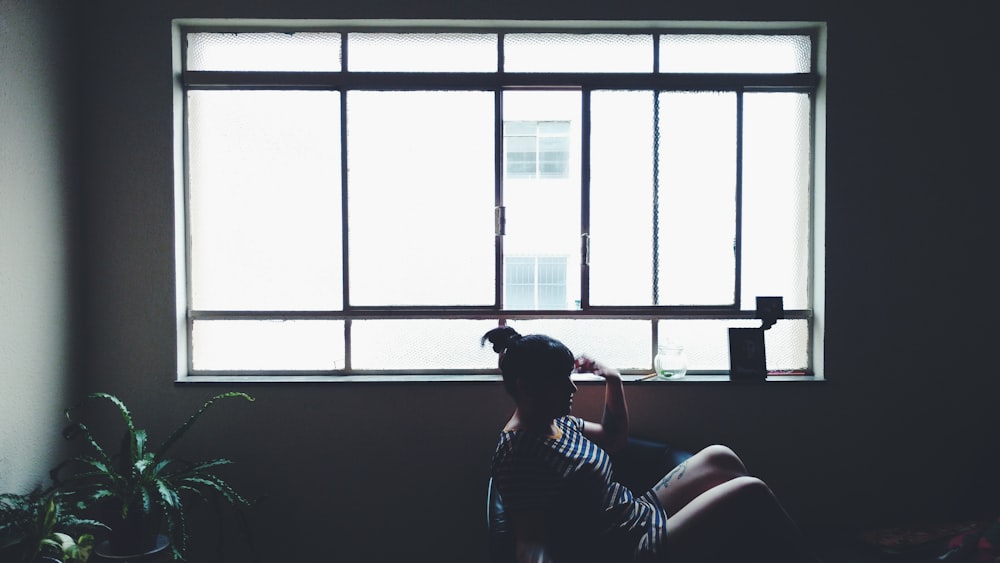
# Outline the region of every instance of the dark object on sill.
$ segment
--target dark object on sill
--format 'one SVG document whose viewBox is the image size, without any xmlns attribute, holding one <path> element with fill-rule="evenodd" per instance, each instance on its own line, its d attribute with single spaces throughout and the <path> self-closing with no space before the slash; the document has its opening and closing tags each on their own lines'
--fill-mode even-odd
<svg viewBox="0 0 1000 563">
<path fill-rule="evenodd" d="M 756 299 L 756 317 L 762 321 L 761 329 L 766 330 L 775 324 L 777 320 L 785 318 L 783 306 L 783 298 L 780 296 L 773 297 L 765 296 L 758 296 Z"/>
<path fill-rule="evenodd" d="M 730 380 L 745 382 L 764 382 L 767 376 L 766 363 L 766 354 L 764 340 L 764 328 L 729 328 Z"/>
</svg>

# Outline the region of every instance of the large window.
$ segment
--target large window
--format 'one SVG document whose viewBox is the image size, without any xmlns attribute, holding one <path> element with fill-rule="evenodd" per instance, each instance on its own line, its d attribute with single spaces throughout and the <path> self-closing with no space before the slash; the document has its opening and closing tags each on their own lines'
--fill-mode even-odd
<svg viewBox="0 0 1000 563">
<path fill-rule="evenodd" d="M 817 328 L 817 233 L 814 228 L 819 27 L 804 25 L 754 29 L 634 27 L 606 23 L 547 29 L 536 22 L 502 23 L 489 30 L 446 21 L 396 28 L 378 22 L 304 27 L 271 22 L 238 28 L 200 22 L 178 22 L 181 156 L 179 213 L 182 218 L 180 305 L 184 376 L 245 375 L 481 374 L 495 370 L 496 356 L 477 341 L 486 330 L 506 321 L 523 333 L 546 332 L 629 373 L 650 372 L 657 344 L 667 339 L 684 344 L 690 373 L 725 373 L 728 369 L 728 327 L 754 326 L 755 296 L 783 296 L 787 316 L 766 332 L 769 370 L 812 372 Z"/>
</svg>

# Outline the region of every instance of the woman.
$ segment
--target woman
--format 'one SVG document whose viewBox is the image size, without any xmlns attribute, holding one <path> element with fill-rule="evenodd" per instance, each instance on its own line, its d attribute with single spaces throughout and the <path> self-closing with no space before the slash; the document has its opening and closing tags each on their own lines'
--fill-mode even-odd
<svg viewBox="0 0 1000 563">
<path fill-rule="evenodd" d="M 702 562 L 763 561 L 798 563 L 817 560 L 809 554 L 796 529 L 768 487 L 758 479 L 748 476 L 741 460 L 725 446 L 709 446 L 663 476 L 649 491 L 632 491 L 611 479 L 611 453 L 628 443 L 628 413 L 620 373 L 587 357 L 576 358 L 563 343 L 544 335 L 522 336 L 510 327 L 499 327 L 482 336 L 500 355 L 499 363 L 505 387 L 517 406 L 501 435 L 492 463 L 492 474 L 516 536 L 516 557 L 519 562 L 650 561 Z M 573 397 L 577 389 L 570 377 L 574 371 L 598 375 L 605 380 L 604 412 L 599 424 L 570 416 Z"/>
</svg>

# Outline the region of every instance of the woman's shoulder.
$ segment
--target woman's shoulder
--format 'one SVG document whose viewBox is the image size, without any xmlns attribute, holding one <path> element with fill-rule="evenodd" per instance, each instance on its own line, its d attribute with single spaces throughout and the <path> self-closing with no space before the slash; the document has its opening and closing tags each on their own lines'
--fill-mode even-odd
<svg viewBox="0 0 1000 563">
<path fill-rule="evenodd" d="M 556 425 L 565 432 L 566 431 L 582 432 L 584 423 L 583 419 L 572 415 L 566 415 L 555 420 Z"/>
</svg>

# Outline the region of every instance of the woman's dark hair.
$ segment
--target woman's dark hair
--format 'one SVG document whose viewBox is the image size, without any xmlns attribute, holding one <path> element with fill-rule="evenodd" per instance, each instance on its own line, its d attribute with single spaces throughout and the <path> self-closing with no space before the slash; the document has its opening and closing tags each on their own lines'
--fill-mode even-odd
<svg viewBox="0 0 1000 563">
<path fill-rule="evenodd" d="M 521 378 L 529 385 L 543 383 L 555 377 L 563 377 L 574 369 L 574 354 L 560 341 L 545 335 L 537 334 L 522 336 L 509 326 L 501 326 L 487 332 L 481 339 L 481 345 L 488 341 L 492 344 L 493 350 L 500 355 L 499 364 L 503 377 L 504 386 L 509 395 L 517 399 L 516 379 Z"/>
</svg>

